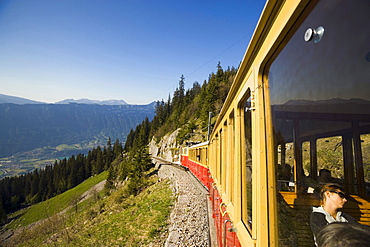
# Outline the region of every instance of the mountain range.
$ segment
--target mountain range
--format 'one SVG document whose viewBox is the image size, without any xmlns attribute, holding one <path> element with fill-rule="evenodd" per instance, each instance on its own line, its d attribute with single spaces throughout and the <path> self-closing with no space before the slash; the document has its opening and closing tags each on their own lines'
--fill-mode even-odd
<svg viewBox="0 0 370 247">
<path fill-rule="evenodd" d="M 66 104 L 73 103 L 86 104 L 90 104 L 107 105 L 129 105 L 123 100 L 107 100 L 101 101 L 97 100 L 93 100 L 82 98 L 84 99 L 73 100 L 75 99 L 66 99 L 62 101 L 57 102 L 54 104 Z"/>
<path fill-rule="evenodd" d="M 126 135 L 147 117 L 150 120 L 155 116 L 155 102 L 147 105 L 135 105 L 123 104 L 123 100 L 120 105 L 112 105 L 92 103 L 84 103 L 64 101 L 64 104 L 48 104 L 40 102 L 36 102 L 16 97 L 0 95 L 0 157 L 8 157 L 16 153 L 28 151 L 48 146 L 54 147 L 61 144 L 77 144 L 94 142 L 101 145 L 105 145 L 109 136 L 113 141 L 117 139 L 125 143 Z M 95 101 L 83 101 L 86 102 L 97 102 Z"/>
<path fill-rule="evenodd" d="M 74 99 L 67 99 L 53 103 L 56 104 L 67 104 L 71 103 L 86 104 L 110 105 L 129 105 L 123 100 L 102 100 L 104 101 L 96 100 L 92 100 L 84 98 L 76 100 Z M 46 104 L 48 103 L 37 101 L 31 100 L 19 97 L 0 94 L 0 104 L 5 103 L 10 103 L 23 105 L 24 104 Z"/>
</svg>

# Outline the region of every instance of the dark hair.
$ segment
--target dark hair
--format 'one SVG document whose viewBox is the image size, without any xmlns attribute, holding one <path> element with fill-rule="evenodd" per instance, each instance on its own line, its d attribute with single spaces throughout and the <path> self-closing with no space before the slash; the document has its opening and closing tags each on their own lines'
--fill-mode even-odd
<svg viewBox="0 0 370 247">
<path fill-rule="evenodd" d="M 318 247 L 334 247 L 338 246 L 345 247 L 366 247 L 370 246 L 370 227 L 356 223 L 334 222 L 322 228 L 316 236 L 316 240 Z"/>
<path fill-rule="evenodd" d="M 339 190 L 345 194 L 346 193 L 344 188 L 337 184 L 336 184 L 328 183 L 330 184 L 326 184 L 322 186 L 320 194 L 322 200 L 326 199 L 325 198 L 324 195 L 326 191 L 335 191 Z"/>
<path fill-rule="evenodd" d="M 323 172 L 326 172 L 331 174 L 331 171 L 327 169 L 320 169 L 319 174 L 321 176 Z"/>
</svg>

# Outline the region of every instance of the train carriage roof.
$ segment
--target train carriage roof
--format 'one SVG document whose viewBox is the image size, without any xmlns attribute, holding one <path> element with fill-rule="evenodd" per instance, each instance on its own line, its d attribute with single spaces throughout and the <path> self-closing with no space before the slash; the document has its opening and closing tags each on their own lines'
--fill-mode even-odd
<svg viewBox="0 0 370 247">
<path fill-rule="evenodd" d="M 207 142 L 203 142 L 189 147 L 192 148 L 196 148 L 206 146 L 209 144 L 209 141 L 205 141 Z"/>
</svg>

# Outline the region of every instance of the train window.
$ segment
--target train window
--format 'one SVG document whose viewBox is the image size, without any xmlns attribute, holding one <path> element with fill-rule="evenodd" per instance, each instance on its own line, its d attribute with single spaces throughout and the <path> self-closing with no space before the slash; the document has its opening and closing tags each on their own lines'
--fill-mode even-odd
<svg viewBox="0 0 370 247">
<path fill-rule="evenodd" d="M 247 227 L 250 231 L 252 228 L 252 171 L 253 173 L 252 164 L 252 116 L 250 108 L 251 102 L 251 96 L 246 101 L 243 106 L 244 121 L 243 126 L 244 124 L 244 157 L 245 161 L 242 164 L 242 172 L 243 176 L 242 181 L 242 218 L 243 222 Z"/>
<path fill-rule="evenodd" d="M 223 186 L 223 179 L 222 179 L 224 171 L 223 166 L 223 151 L 224 153 L 223 146 L 223 130 L 221 129 L 219 133 L 219 163 L 218 161 L 219 169 L 219 176 L 218 176 L 220 184 Z"/>
<path fill-rule="evenodd" d="M 222 157 L 222 166 L 223 164 L 222 170 L 224 171 L 222 175 L 222 180 L 221 184 L 223 185 L 224 191 L 226 194 L 227 192 L 227 182 L 226 184 L 228 173 L 230 172 L 228 168 L 227 170 L 228 163 L 227 165 L 227 157 L 231 156 L 230 155 L 230 149 L 229 151 L 230 146 L 228 144 L 227 146 L 228 137 L 227 132 L 228 134 L 227 124 L 226 120 L 224 123 L 222 135 L 223 137 L 222 139 L 224 143 L 223 144 L 224 149 L 223 151 L 224 155 Z"/>
<path fill-rule="evenodd" d="M 369 147 L 370 123 L 370 33 L 366 27 L 370 22 L 370 0 L 343 0 L 323 1 L 312 1 L 312 6 L 307 7 L 311 13 L 304 13 L 301 20 L 294 22 L 298 25 L 290 29 L 295 32 L 284 36 L 290 39 L 282 42 L 281 46 L 266 67 L 273 124 L 276 166 L 288 164 L 293 166 L 293 174 L 294 192 L 287 188 L 277 187 L 287 192 L 279 192 L 279 224 L 280 244 L 284 246 L 295 246 L 299 243 L 308 241 L 309 245 L 313 244 L 310 234 L 299 235 L 299 232 L 310 232 L 307 221 L 310 213 L 310 206 L 319 206 L 318 190 L 321 184 L 331 180 L 344 185 L 349 194 L 364 198 L 370 193 L 369 174 L 369 164 L 370 160 Z M 355 205 L 351 210 L 358 211 L 362 204 L 352 203 L 347 206 Z M 312 39 L 306 35 L 314 30 Z M 278 167 L 278 173 L 283 170 Z M 291 156 L 292 160 L 286 161 Z M 285 160 L 281 159 L 284 154 Z"/>
<path fill-rule="evenodd" d="M 196 161 L 199 162 L 201 161 L 201 155 L 200 148 L 196 148 Z"/>
<path fill-rule="evenodd" d="M 203 154 L 204 158 L 204 163 L 207 167 L 208 165 L 208 150 L 205 146 L 204 151 L 204 156 Z"/>
<path fill-rule="evenodd" d="M 278 176 L 278 187 L 280 191 L 294 191 L 295 189 L 294 174 L 293 168 L 294 160 L 294 147 L 292 143 L 287 143 L 285 144 L 279 144 L 278 147 L 278 163 L 277 161 L 278 167 L 277 166 Z"/>
<path fill-rule="evenodd" d="M 310 141 L 306 141 L 302 143 L 302 166 L 304 174 L 307 177 L 309 177 L 311 173 L 311 165 L 310 167 L 311 161 L 310 148 L 311 144 Z"/>
<path fill-rule="evenodd" d="M 344 169 L 343 160 L 342 137 L 340 136 L 336 136 L 332 137 L 322 138 L 317 140 L 317 150 L 318 162 L 317 166 L 318 174 L 317 180 L 319 184 L 332 183 L 338 183 L 344 185 Z"/>
<path fill-rule="evenodd" d="M 216 172 L 216 178 L 219 179 L 220 177 L 221 171 L 219 158 L 220 152 L 220 145 L 219 136 L 217 133 L 215 136 L 214 142 L 215 141 L 216 148 L 215 152 L 214 156 L 215 154 L 215 159 L 216 169 L 217 167 Z"/>
<path fill-rule="evenodd" d="M 279 145 L 293 144 L 293 163 L 289 162 L 290 166 L 294 164 L 297 192 L 301 190 L 306 178 L 316 180 L 321 169 L 330 170 L 331 175 L 343 182 L 353 193 L 365 195 L 367 184 L 365 173 L 367 169 L 366 156 L 362 150 L 366 149 L 365 142 L 360 142 L 360 137 L 370 134 L 370 83 L 370 51 L 368 45 L 370 41 L 370 33 L 364 30 L 364 23 L 370 23 L 370 16 L 365 10 L 370 9 L 370 2 L 362 0 L 351 1 L 337 0 L 334 5 L 322 0 L 318 3 L 277 56 L 270 66 L 268 78 L 276 138 Z M 323 26 L 325 31 L 319 42 L 306 41 L 303 36 L 309 27 L 316 27 Z M 356 39 L 343 39 L 343 33 L 356 33 Z M 342 20 L 346 15 L 346 25 L 340 28 L 337 24 Z M 309 149 L 304 147 L 305 143 L 310 143 Z M 349 170 L 348 175 L 344 170 Z"/>
<path fill-rule="evenodd" d="M 364 164 L 364 178 L 366 186 L 366 195 L 369 196 L 370 196 L 370 134 L 364 134 L 366 135 L 361 135 L 361 142 L 362 152 Z"/>
<path fill-rule="evenodd" d="M 235 133 L 234 116 L 234 112 L 232 112 L 229 116 L 229 144 L 230 152 L 228 163 L 229 161 L 229 171 L 230 169 L 229 176 L 229 180 L 228 185 L 230 186 L 229 189 L 228 196 L 229 194 L 229 199 L 232 203 L 234 200 L 234 170 L 235 172 L 234 165 L 234 155 L 231 155 L 235 153 Z"/>
</svg>

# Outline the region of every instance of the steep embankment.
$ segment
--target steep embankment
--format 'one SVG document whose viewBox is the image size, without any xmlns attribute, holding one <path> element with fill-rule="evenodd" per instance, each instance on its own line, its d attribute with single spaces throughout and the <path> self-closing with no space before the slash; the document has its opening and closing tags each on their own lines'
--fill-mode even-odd
<svg viewBox="0 0 370 247">
<path fill-rule="evenodd" d="M 179 150 L 180 146 L 178 145 L 176 141 L 177 135 L 180 129 L 177 129 L 177 130 L 171 133 L 166 135 L 159 141 L 157 141 L 154 137 L 149 144 L 149 152 L 152 156 L 156 157 L 159 157 L 171 162 L 175 162 L 179 161 Z"/>
</svg>

